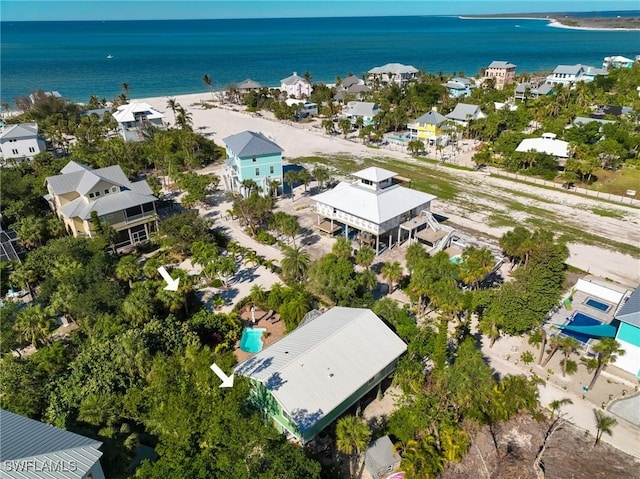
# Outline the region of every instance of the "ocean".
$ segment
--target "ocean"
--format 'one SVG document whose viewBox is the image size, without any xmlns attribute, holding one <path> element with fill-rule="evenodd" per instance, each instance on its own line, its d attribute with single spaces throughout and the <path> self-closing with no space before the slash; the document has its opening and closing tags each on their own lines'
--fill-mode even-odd
<svg viewBox="0 0 640 479">
<path fill-rule="evenodd" d="M 122 93 L 122 84 L 127 82 L 131 98 L 167 96 L 208 91 L 202 76 L 209 75 L 215 89 L 225 89 L 230 84 L 250 78 L 266 86 L 279 86 L 280 80 L 292 74 L 310 72 L 314 82 L 334 83 L 337 76 L 344 77 L 351 73 L 360 76 L 371 68 L 391 62 L 410 64 L 429 73 L 463 72 L 470 77 L 494 60 L 507 60 L 517 65 L 517 72 L 548 72 L 558 64 L 586 64 L 601 66 L 603 57 L 613 55 L 633 57 L 640 52 L 640 33 L 636 31 L 587 31 L 552 28 L 543 20 L 505 19 L 466 19 L 437 16 L 407 16 L 401 17 L 141 21 L 0 22 L 0 100 L 13 106 L 14 99 L 36 90 L 59 91 L 63 97 L 76 102 L 86 102 L 92 94 L 110 101 Z"/>
</svg>

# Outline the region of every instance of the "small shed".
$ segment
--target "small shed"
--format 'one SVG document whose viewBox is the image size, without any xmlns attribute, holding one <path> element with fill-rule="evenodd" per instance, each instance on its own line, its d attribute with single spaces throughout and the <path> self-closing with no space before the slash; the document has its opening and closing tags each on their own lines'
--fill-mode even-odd
<svg viewBox="0 0 640 479">
<path fill-rule="evenodd" d="M 392 442 L 388 436 L 382 436 L 371 444 L 371 446 L 366 450 L 365 464 L 374 478 L 381 479 L 386 478 L 398 469 L 401 461 L 401 457 L 394 449 Z"/>
</svg>

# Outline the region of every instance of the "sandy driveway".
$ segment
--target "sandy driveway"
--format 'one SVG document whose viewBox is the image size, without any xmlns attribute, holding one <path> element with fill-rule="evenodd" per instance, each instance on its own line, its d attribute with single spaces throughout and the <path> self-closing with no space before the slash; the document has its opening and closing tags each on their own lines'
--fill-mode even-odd
<svg viewBox="0 0 640 479">
<path fill-rule="evenodd" d="M 443 175 L 454 176 L 456 182 L 463 185 L 465 191 L 453 201 L 436 200 L 431 209 L 448 217 L 451 222 L 461 227 L 497 238 L 511 227 L 502 226 L 520 224 L 531 227 L 550 221 L 560 222 L 571 230 L 571 236 L 578 238 L 591 234 L 619 243 L 640 247 L 640 209 L 608 203 L 558 190 L 551 190 L 493 177 L 473 171 L 455 170 L 440 167 Z M 425 167 L 401 150 L 372 150 L 359 143 L 324 133 L 320 128 L 276 121 L 266 113 L 256 116 L 229 105 L 208 109 L 201 107 L 201 100 L 211 100 L 211 94 L 203 94 L 176 96 L 176 101 L 191 113 L 195 129 L 222 146 L 224 137 L 246 130 L 261 131 L 282 146 L 286 158 L 317 155 L 347 155 L 357 158 L 387 157 L 407 161 L 407 167 Z M 590 273 L 634 286 L 640 282 L 640 260 L 616 250 L 615 245 L 607 248 L 583 244 L 579 240 L 569 245 L 570 255 L 568 263 Z M 168 97 L 137 100 L 144 101 L 165 114 L 165 122 L 174 123 L 173 113 L 167 106 Z M 459 164 L 469 164 L 472 151 L 467 151 L 456 159 Z"/>
</svg>

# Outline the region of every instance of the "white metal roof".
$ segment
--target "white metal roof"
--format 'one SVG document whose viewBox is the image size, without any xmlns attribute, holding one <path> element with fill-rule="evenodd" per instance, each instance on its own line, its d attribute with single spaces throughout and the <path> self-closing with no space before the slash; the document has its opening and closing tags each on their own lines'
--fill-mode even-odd
<svg viewBox="0 0 640 479">
<path fill-rule="evenodd" d="M 517 66 L 507 61 L 492 61 L 488 68 L 514 68 Z"/>
<path fill-rule="evenodd" d="M 304 77 L 300 77 L 300 76 L 296 74 L 298 73 L 294 71 L 292 75 L 281 80 L 281 83 L 287 85 L 294 85 L 298 82 L 301 82 L 309 84 L 309 83 Z"/>
<path fill-rule="evenodd" d="M 115 165 L 94 170 L 87 166 L 73 161 L 70 161 L 61 171 L 62 174 L 46 178 L 46 181 L 52 189 L 53 193 L 58 195 L 70 192 L 75 191 L 83 195 L 90 191 L 99 181 L 103 180 L 114 185 L 123 186 L 130 189 L 132 184 L 126 176 L 119 165 Z"/>
<path fill-rule="evenodd" d="M 418 69 L 411 65 L 405 65 L 398 63 L 389 63 L 382 66 L 372 68 L 368 73 L 374 74 L 395 73 L 393 74 L 412 73 L 417 73 Z"/>
<path fill-rule="evenodd" d="M 266 386 L 303 432 L 311 427 L 332 411 L 403 353 L 407 345 L 369 309 L 340 307 L 334 307 L 237 366 L 234 372 L 255 379 Z"/>
<path fill-rule="evenodd" d="M 535 151 L 541 153 L 545 153 L 560 158 L 567 158 L 569 155 L 568 146 L 568 142 L 565 141 L 546 137 L 548 138 L 531 138 L 522 140 L 516 149 L 517 152 L 524 152 Z"/>
<path fill-rule="evenodd" d="M 374 182 L 375 183 L 381 182 L 387 179 L 397 176 L 397 173 L 387 170 L 383 168 L 375 167 L 370 167 L 353 173 L 353 176 Z"/>
<path fill-rule="evenodd" d="M 157 201 L 156 197 L 150 194 L 141 194 L 130 191 L 123 191 L 115 193 L 110 193 L 94 200 L 88 200 L 83 195 L 63 205 L 60 209 L 64 216 L 69 218 L 78 217 L 85 220 L 91 218 L 91 212 L 95 210 L 99 216 L 108 214 L 155 201 Z"/>
<path fill-rule="evenodd" d="M 353 183 L 341 182 L 334 188 L 311 198 L 318 203 L 321 203 L 374 223 L 380 225 L 385 222 L 433 200 L 435 196 L 398 185 L 376 190 Z"/>
<path fill-rule="evenodd" d="M 159 119 L 164 118 L 164 115 L 157 111 L 148 104 L 146 103 L 141 103 L 135 102 L 119 106 L 112 116 L 119 123 L 128 122 L 132 122 L 136 121 L 135 114 L 143 113 L 148 120 Z"/>
<path fill-rule="evenodd" d="M 462 103 L 458 103 L 455 107 L 453 111 L 446 115 L 446 118 L 453 120 L 460 121 L 475 120 L 485 118 L 487 116 L 483 113 L 478 105 L 468 104 Z"/>
<path fill-rule="evenodd" d="M 351 101 L 347 103 L 346 107 L 343 108 L 342 113 L 345 116 L 360 116 L 369 118 L 373 118 L 378 112 L 378 107 L 376 103 L 370 102 Z"/>
<path fill-rule="evenodd" d="M 0 477 L 10 479 L 78 479 L 83 478 L 95 463 L 99 461 L 102 454 L 99 450 L 101 442 L 18 415 L 5 410 L 0 410 L 0 471 Z M 46 465 L 67 464 L 66 468 L 47 470 L 43 467 L 35 468 L 37 464 Z M 25 467 L 20 470 L 16 467 L 9 467 L 25 460 L 29 460 L 33 467 Z"/>
</svg>

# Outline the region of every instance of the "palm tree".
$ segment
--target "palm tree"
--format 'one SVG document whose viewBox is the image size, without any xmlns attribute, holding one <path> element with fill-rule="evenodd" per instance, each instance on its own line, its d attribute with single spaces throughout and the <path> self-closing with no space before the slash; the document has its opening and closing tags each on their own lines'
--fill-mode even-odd
<svg viewBox="0 0 640 479">
<path fill-rule="evenodd" d="M 412 139 L 407 145 L 407 149 L 412 155 L 416 155 L 425 150 L 424 141 L 417 139 Z"/>
<path fill-rule="evenodd" d="M 381 273 L 384 279 L 388 282 L 389 294 L 392 292 L 394 284 L 402 278 L 403 274 L 403 270 L 401 264 L 397 261 L 393 262 L 386 262 L 381 269 Z"/>
<path fill-rule="evenodd" d="M 177 126 L 183 130 L 191 130 L 193 122 L 192 118 L 192 114 L 182 107 L 180 106 L 178 109 L 178 113 L 175 121 Z"/>
<path fill-rule="evenodd" d="M 620 344 L 613 338 L 602 338 L 598 344 L 593 347 L 593 351 L 597 354 L 597 366 L 593 377 L 589 385 L 589 391 L 593 388 L 602 370 L 606 368 L 607 364 L 615 362 L 618 357 L 625 354 L 625 350 L 620 348 Z"/>
<path fill-rule="evenodd" d="M 50 331 L 54 328 L 54 322 L 46 310 L 39 304 L 34 306 L 30 306 L 20 311 L 16 321 L 13 326 L 14 330 L 18 333 L 23 340 L 28 341 L 35 349 L 39 343 L 47 344 Z"/>
<path fill-rule="evenodd" d="M 45 223 L 43 218 L 31 215 L 23 218 L 18 221 L 16 231 L 23 246 L 28 249 L 31 249 L 41 245 L 45 235 Z"/>
<path fill-rule="evenodd" d="M 323 119 L 321 123 L 321 128 L 324 129 L 327 134 L 332 134 L 335 130 L 334 122 L 330 119 Z"/>
<path fill-rule="evenodd" d="M 175 125 L 177 120 L 176 113 L 177 111 L 180 107 L 179 103 L 177 102 L 175 98 L 170 98 L 167 102 L 167 107 L 173 112 L 174 118 L 174 123 Z"/>
<path fill-rule="evenodd" d="M 305 169 L 303 169 L 298 171 L 298 181 L 302 183 L 303 184 L 305 188 L 305 192 L 307 192 L 307 189 L 311 180 L 311 174 Z"/>
<path fill-rule="evenodd" d="M 566 375 L 567 369 L 567 364 L 569 360 L 569 356 L 574 352 L 577 351 L 581 344 L 575 339 L 571 337 L 567 336 L 561 340 L 560 346 L 560 350 L 563 352 L 564 358 L 562 362 L 562 367 L 563 377 L 567 376 Z"/>
<path fill-rule="evenodd" d="M 363 450 L 367 447 L 371 433 L 366 423 L 360 418 L 353 416 L 345 416 L 337 421 L 336 428 L 336 442 L 337 448 L 340 452 L 350 457 L 350 467 L 351 477 L 355 476 L 354 467 L 359 462 L 359 458 Z"/>
<path fill-rule="evenodd" d="M 375 252 L 371 247 L 367 246 L 362 246 L 357 252 L 355 258 L 355 263 L 367 269 L 369 269 L 375 258 Z"/>
<path fill-rule="evenodd" d="M 284 177 L 284 181 L 288 184 L 291 192 L 292 197 L 294 196 L 293 191 L 293 185 L 298 182 L 299 178 L 298 175 L 298 171 L 292 170 L 290 170 L 285 173 Z"/>
<path fill-rule="evenodd" d="M 554 400 L 548 405 L 552 412 L 551 419 L 552 420 L 553 420 L 556 412 L 559 412 L 560 408 L 565 405 L 569 404 L 573 404 L 572 400 L 568 398 L 565 398 L 561 399 Z"/>
<path fill-rule="evenodd" d="M 128 104 L 129 96 L 129 87 L 128 83 L 124 82 L 121 86 L 123 91 L 122 98 L 126 104 L 127 102 Z"/>
<path fill-rule="evenodd" d="M 35 298 L 35 292 L 32 286 L 38 279 L 36 271 L 26 266 L 25 263 L 14 262 L 12 266 L 12 270 L 9 277 L 11 285 L 20 285 L 20 288 L 25 285 L 30 294 L 31 298 Z"/>
<path fill-rule="evenodd" d="M 330 176 L 330 172 L 326 167 L 318 165 L 314 169 L 312 173 L 314 177 L 318 183 L 319 189 L 323 189 L 324 182 L 328 180 Z"/>
<path fill-rule="evenodd" d="M 347 118 L 343 118 L 339 120 L 338 125 L 338 126 L 343 133 L 345 140 L 350 132 L 351 132 L 352 126 L 351 120 Z"/>
<path fill-rule="evenodd" d="M 130 289 L 133 284 L 133 280 L 139 278 L 142 274 L 142 267 L 137 257 L 130 255 L 128 255 L 121 258 L 116 266 L 116 277 L 121 280 L 128 281 Z"/>
<path fill-rule="evenodd" d="M 212 99 L 214 99 L 211 77 L 207 74 L 205 74 L 202 79 L 202 80 L 208 88 L 209 89 L 212 96 Z"/>
<path fill-rule="evenodd" d="M 466 284 L 470 285 L 473 290 L 478 289 L 480 283 L 492 269 L 495 261 L 491 252 L 486 247 L 480 248 L 471 247 L 466 247 L 462 254 L 463 261 L 460 267 L 460 279 Z"/>
<path fill-rule="evenodd" d="M 613 432 L 612 428 L 617 424 L 617 420 L 607 415 L 600 410 L 594 410 L 597 431 L 595 440 L 594 447 L 600 442 L 602 435 L 606 433 L 607 435 L 612 436 Z"/>
<path fill-rule="evenodd" d="M 542 367 L 546 367 L 552 357 L 557 351 L 560 347 L 562 343 L 562 338 L 557 335 L 553 335 L 548 341 L 550 348 L 548 355 L 542 365 Z"/>
<path fill-rule="evenodd" d="M 339 236 L 332 247 L 332 253 L 339 258 L 346 259 L 350 259 L 352 251 L 352 246 L 350 240 L 344 236 Z"/>
<path fill-rule="evenodd" d="M 299 248 L 286 247 L 283 258 L 281 262 L 283 276 L 286 280 L 290 280 L 294 282 L 302 281 L 306 276 L 311 262 L 308 253 Z"/>
</svg>

